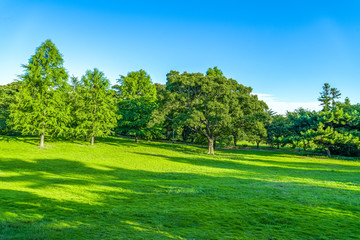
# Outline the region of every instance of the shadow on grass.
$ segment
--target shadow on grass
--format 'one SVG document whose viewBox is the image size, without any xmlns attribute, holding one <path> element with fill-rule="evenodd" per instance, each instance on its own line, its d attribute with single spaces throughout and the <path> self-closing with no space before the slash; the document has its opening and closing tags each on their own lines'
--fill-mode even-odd
<svg viewBox="0 0 360 240">
<path fill-rule="evenodd" d="M 274 183 L 256 179 L 241 179 L 234 177 L 207 176 L 199 174 L 166 172 L 162 173 L 139 170 L 133 170 L 111 167 L 106 170 L 95 169 L 78 162 L 65 159 L 39 159 L 29 162 L 18 159 L 1 159 L 0 218 L 0 239 L 115 239 L 120 238 L 129 239 L 173 239 L 190 238 L 194 239 L 224 238 L 246 238 L 259 239 L 271 236 L 277 238 L 333 238 L 358 236 L 360 232 L 356 212 L 360 210 L 358 205 L 348 206 L 340 201 L 347 201 L 334 195 L 331 201 L 340 200 L 339 204 L 334 206 L 329 200 L 330 192 L 323 192 L 323 199 L 301 199 L 295 202 L 292 196 L 299 191 L 310 194 L 313 189 L 308 189 L 289 183 L 284 187 L 279 187 Z M 201 164 L 215 165 L 215 162 L 204 160 Z M 186 161 L 183 159 L 171 158 L 171 161 Z M 360 196 L 353 193 L 348 193 L 349 197 Z M 352 207 L 352 212 L 348 210 Z"/>
<path fill-rule="evenodd" d="M 163 158 L 169 161 L 193 165 L 196 166 L 203 166 L 221 169 L 234 170 L 235 172 L 229 174 L 241 176 L 241 172 L 247 172 L 258 179 L 277 179 L 280 181 L 293 181 L 299 184 L 312 185 L 320 184 L 321 186 L 329 188 L 348 190 L 352 189 L 359 192 L 360 186 L 360 167 L 354 166 L 345 166 L 333 164 L 326 165 L 322 164 L 303 162 L 287 162 L 268 160 L 257 159 L 259 158 L 229 160 L 225 159 L 213 158 L 210 156 L 206 157 L 170 157 L 170 156 L 147 153 L 133 152 L 133 153 L 144 156 L 158 157 Z M 304 178 L 304 182 L 300 180 Z M 237 170 L 239 173 L 235 174 Z M 346 185 L 343 187 L 340 185 Z"/>
</svg>

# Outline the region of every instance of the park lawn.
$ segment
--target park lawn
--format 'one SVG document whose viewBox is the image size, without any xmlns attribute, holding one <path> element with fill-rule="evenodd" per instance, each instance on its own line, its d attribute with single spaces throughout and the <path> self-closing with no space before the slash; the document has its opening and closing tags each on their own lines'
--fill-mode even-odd
<svg viewBox="0 0 360 240">
<path fill-rule="evenodd" d="M 92 147 L 83 142 L 57 141 L 45 142 L 46 149 L 38 149 L 38 139 L 2 137 L 0 141 L 0 239 L 360 239 L 360 160 L 341 160 L 322 158 L 313 158 L 296 154 L 266 151 L 218 150 L 214 156 L 206 155 L 206 148 L 175 144 L 144 142 L 136 144 L 131 140 L 119 138 L 102 138 Z"/>
</svg>

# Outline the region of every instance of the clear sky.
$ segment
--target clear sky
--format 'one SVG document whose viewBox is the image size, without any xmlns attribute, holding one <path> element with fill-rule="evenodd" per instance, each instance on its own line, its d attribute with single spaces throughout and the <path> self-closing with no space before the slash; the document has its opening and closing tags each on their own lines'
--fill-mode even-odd
<svg viewBox="0 0 360 240">
<path fill-rule="evenodd" d="M 0 84 L 5 84 L 14 80 L 22 71 L 21 64 L 25 64 L 38 46 L 47 39 L 52 39 L 64 57 L 65 65 L 70 75 L 82 76 L 86 70 L 96 67 L 103 71 L 114 85 L 121 74 L 125 75 L 130 71 L 145 69 L 152 78 L 153 82 L 166 83 L 166 74 L 171 70 L 194 72 L 205 72 L 209 67 L 218 66 L 227 77 L 236 79 L 240 83 L 249 86 L 277 112 L 281 113 L 301 106 L 312 109 L 318 109 L 317 98 L 325 81 L 340 90 L 343 98 L 348 96 L 353 104 L 360 102 L 360 1 L 355 0 L 337 1 L 328 0 L 256 1 L 209 1 L 184 0 L 162 1 L 124 1 L 92 0 L 34 1 L 0 0 Z"/>
</svg>

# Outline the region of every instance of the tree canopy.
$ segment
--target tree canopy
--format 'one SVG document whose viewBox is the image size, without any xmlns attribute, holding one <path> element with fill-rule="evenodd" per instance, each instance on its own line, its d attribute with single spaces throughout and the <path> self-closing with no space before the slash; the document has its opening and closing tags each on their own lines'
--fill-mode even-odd
<svg viewBox="0 0 360 240">
<path fill-rule="evenodd" d="M 157 93 L 156 86 L 152 83 L 151 78 L 143 69 L 136 72 L 131 72 L 126 76 L 121 76 L 118 80 L 119 85 L 114 87 L 118 92 L 119 103 L 118 101 L 119 110 L 118 113 L 121 117 L 116 128 L 117 133 L 127 135 L 131 135 L 135 136 L 135 141 L 138 142 L 138 137 L 144 137 L 151 138 L 151 133 L 154 129 L 148 126 L 151 119 L 151 115 L 156 106 L 156 95 Z"/>
<path fill-rule="evenodd" d="M 44 139 L 45 135 L 60 135 L 67 131 L 67 124 L 70 120 L 69 115 L 69 107 L 64 99 L 69 86 L 67 82 L 68 78 L 68 74 L 63 66 L 63 59 L 61 54 L 56 47 L 50 40 L 46 40 L 41 46 L 37 48 L 35 53 L 30 59 L 28 64 L 23 66 L 24 70 L 24 74 L 20 76 L 23 84 L 16 95 L 15 102 L 10 105 L 10 117 L 13 128 L 20 131 L 24 134 L 33 134 L 40 135 L 40 147 L 44 147 Z"/>
</svg>

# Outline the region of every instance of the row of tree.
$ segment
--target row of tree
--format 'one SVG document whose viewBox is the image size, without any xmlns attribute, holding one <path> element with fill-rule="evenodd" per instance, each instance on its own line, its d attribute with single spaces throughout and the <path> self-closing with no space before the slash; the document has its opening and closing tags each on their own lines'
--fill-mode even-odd
<svg viewBox="0 0 360 240">
<path fill-rule="evenodd" d="M 62 56 L 51 40 L 46 40 L 30 59 L 18 81 L 0 87 L 0 134 L 40 135 L 40 146 L 43 147 L 45 136 L 64 136 L 68 138 L 79 138 L 88 139 L 93 145 L 96 136 L 104 136 L 112 134 L 133 136 L 137 143 L 139 138 L 146 139 L 169 139 L 186 142 L 207 143 L 209 154 L 213 154 L 216 143 L 237 145 L 237 140 L 245 140 L 256 143 L 258 148 L 262 141 L 279 148 L 286 145 L 305 148 L 318 148 L 326 151 L 329 157 L 331 153 L 354 156 L 359 155 L 360 120 L 359 113 L 360 109 L 359 105 L 351 105 L 348 99 L 343 103 L 336 102 L 341 92 L 325 84 L 319 100 L 324 107 L 322 111 L 318 112 L 299 109 L 284 116 L 274 114 L 265 103 L 252 94 L 252 89 L 240 84 L 233 79 L 226 78 L 218 67 L 210 68 L 205 74 L 170 71 L 167 75 L 166 85 L 152 83 L 149 75 L 143 70 L 131 72 L 126 76 L 120 76 L 117 85 L 111 87 L 108 79 L 97 69 L 87 71 L 82 78 L 70 77 L 63 66 Z"/>
<path fill-rule="evenodd" d="M 329 84 L 325 83 L 318 99 L 324 108 L 319 112 L 300 109 L 287 113 L 286 116 L 276 115 L 271 118 L 266 127 L 268 136 L 265 139 L 269 144 L 276 145 L 278 149 L 281 146 L 290 145 L 294 147 L 302 148 L 305 150 L 311 148 L 325 151 L 329 157 L 333 154 L 348 156 L 360 156 L 360 104 L 350 105 L 350 101 L 347 97 L 344 103 L 336 101 L 340 96 L 340 91 L 335 88 L 331 88 Z"/>
</svg>

